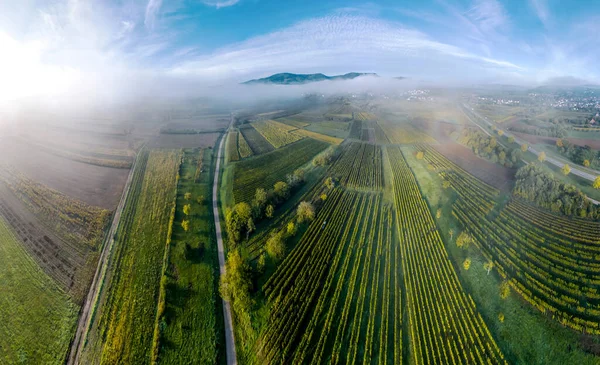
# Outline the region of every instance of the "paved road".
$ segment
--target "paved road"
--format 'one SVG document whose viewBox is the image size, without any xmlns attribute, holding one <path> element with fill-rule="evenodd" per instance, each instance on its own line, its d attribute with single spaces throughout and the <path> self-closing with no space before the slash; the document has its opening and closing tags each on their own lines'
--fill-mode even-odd
<svg viewBox="0 0 600 365">
<path fill-rule="evenodd" d="M 484 117 L 470 108 L 467 104 L 463 104 L 463 107 L 469 112 L 463 111 L 463 113 L 468 117 L 471 122 L 477 126 L 490 137 L 492 135 L 472 119 L 469 114 L 472 114 L 479 119 L 491 127 L 493 124 Z M 587 170 L 597 173 L 595 174 L 589 173 L 577 167 L 570 166 L 572 174 L 593 182 L 597 176 L 600 176 L 600 171 L 597 171 L 589 169 Z M 559 168 L 563 168 L 566 163 L 559 159 L 547 155 L 545 161 Z M 504 133 L 507 137 L 512 136 L 517 144 L 521 145 L 523 144 L 527 144 L 527 142 L 516 136 L 506 131 Z M 542 152 L 530 146 L 528 146 L 528 150 L 537 156 Z M 587 198 L 596 205 L 600 204 L 600 202 L 588 197 Z M 506 146 L 499 141 L 500 145 Z"/>
<path fill-rule="evenodd" d="M 76 332 L 69 351 L 69 356 L 67 364 L 72 365 L 79 364 L 81 352 L 84 346 L 91 322 L 90 311 L 92 308 L 93 303 L 95 303 L 106 274 L 108 263 L 114 242 L 115 234 L 119 225 L 120 218 L 125 205 L 134 173 L 137 163 L 137 157 L 130 170 L 121 198 L 114 215 L 108 234 L 107 234 L 95 274 L 83 307 L 80 313 Z"/>
<path fill-rule="evenodd" d="M 227 137 L 227 131 L 226 131 L 219 145 L 217 159 L 214 176 L 212 200 L 213 206 L 213 211 L 216 235 L 218 247 L 218 254 L 220 270 L 220 275 L 223 276 L 226 274 L 224 247 L 222 237 L 218 206 L 219 179 L 220 165 L 224 143 Z M 235 345 L 235 338 L 233 330 L 233 326 L 230 306 L 229 302 L 222 299 L 225 327 L 225 337 L 227 364 L 229 365 L 233 365 L 237 364 L 237 359 Z M 233 123 L 234 117 L 232 113 L 229 129 Z"/>
</svg>

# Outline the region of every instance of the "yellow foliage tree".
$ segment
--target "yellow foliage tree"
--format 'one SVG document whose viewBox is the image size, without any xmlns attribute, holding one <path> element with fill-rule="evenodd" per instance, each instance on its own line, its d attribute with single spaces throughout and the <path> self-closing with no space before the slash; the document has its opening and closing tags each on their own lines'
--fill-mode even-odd
<svg viewBox="0 0 600 365">
<path fill-rule="evenodd" d="M 590 161 L 586 159 L 586 160 L 583 161 L 583 165 L 586 167 L 589 167 L 590 165 Z"/>
<path fill-rule="evenodd" d="M 503 281 L 500 286 L 500 296 L 502 299 L 506 299 L 509 296 L 510 292 L 510 287 L 508 282 L 507 281 Z"/>
<path fill-rule="evenodd" d="M 189 229 L 189 220 L 183 220 L 181 224 L 182 227 L 186 233 Z"/>
<path fill-rule="evenodd" d="M 593 187 L 596 189 L 600 189 L 600 176 L 596 177 L 595 182 L 594 180 Z"/>
<path fill-rule="evenodd" d="M 190 214 L 191 210 L 191 204 L 186 204 L 185 206 L 184 204 L 183 211 L 186 216 Z"/>
<path fill-rule="evenodd" d="M 556 142 L 556 146 L 559 147 L 563 147 L 564 145 L 563 141 L 561 140 L 563 139 L 557 139 Z"/>
<path fill-rule="evenodd" d="M 569 165 L 568 164 L 564 164 L 563 168 L 561 169 L 562 173 L 566 176 L 567 175 L 571 172 L 571 169 Z"/>
<path fill-rule="evenodd" d="M 501 323 L 503 323 L 505 319 L 505 317 L 503 313 L 501 312 L 498 314 L 498 318 Z"/>
<path fill-rule="evenodd" d="M 422 151 L 418 151 L 416 155 L 416 156 L 418 160 L 422 160 L 424 157 L 424 152 Z"/>
<path fill-rule="evenodd" d="M 521 145 L 521 150 L 522 152 L 526 152 L 528 149 L 528 145 L 524 143 L 524 144 Z"/>
<path fill-rule="evenodd" d="M 465 248 L 466 249 L 472 241 L 473 239 L 471 235 L 468 232 L 464 231 L 459 234 L 459 235 L 456 242 L 456 245 L 461 248 Z"/>
<path fill-rule="evenodd" d="M 470 258 L 466 258 L 463 263 L 463 266 L 465 270 L 469 270 L 469 269 L 471 265 L 471 260 Z"/>
<path fill-rule="evenodd" d="M 544 162 L 546 160 L 546 156 L 545 152 L 542 151 L 538 156 L 538 160 L 541 162 Z"/>
<path fill-rule="evenodd" d="M 184 198 L 187 200 L 190 200 L 192 196 L 193 195 L 189 192 L 188 192 L 184 194 Z"/>
<path fill-rule="evenodd" d="M 487 272 L 488 276 L 492 269 L 493 269 L 494 265 L 493 261 L 489 261 L 483 264 L 484 268 Z"/>
</svg>

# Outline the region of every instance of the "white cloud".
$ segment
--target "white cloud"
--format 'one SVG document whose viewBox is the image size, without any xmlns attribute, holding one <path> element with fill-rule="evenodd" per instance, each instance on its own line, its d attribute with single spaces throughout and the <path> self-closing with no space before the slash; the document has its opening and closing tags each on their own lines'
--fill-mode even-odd
<svg viewBox="0 0 600 365">
<path fill-rule="evenodd" d="M 146 7 L 144 23 L 148 29 L 154 29 L 155 24 L 158 13 L 162 4 L 162 0 L 149 0 L 147 5 Z"/>
<path fill-rule="evenodd" d="M 550 13 L 547 5 L 546 0 L 529 0 L 529 2 L 531 6 L 534 10 L 539 19 L 541 20 L 543 24 L 547 26 L 549 23 L 550 17 Z"/>
<path fill-rule="evenodd" d="M 202 0 L 202 2 L 206 5 L 218 8 L 222 8 L 231 6 L 235 5 L 241 1 L 239 0 Z"/>
<path fill-rule="evenodd" d="M 495 0 L 476 0 L 467 14 L 473 22 L 477 24 L 478 28 L 484 33 L 490 33 L 495 32 L 500 28 L 504 27 L 508 22 L 508 16 L 500 3 Z"/>
<path fill-rule="evenodd" d="M 457 67 L 453 70 L 457 75 L 473 70 L 465 70 L 466 66 L 486 69 L 499 68 L 522 70 L 519 66 L 506 61 L 480 56 L 455 46 L 435 41 L 420 31 L 409 29 L 395 23 L 365 17 L 340 15 L 324 17 L 301 22 L 284 30 L 253 38 L 241 43 L 221 49 L 210 55 L 191 61 L 185 60 L 171 70 L 176 74 L 192 74 L 215 77 L 256 75 L 278 71 L 313 71 L 319 69 L 331 69 L 355 71 L 373 71 L 403 74 L 409 73 L 438 74 L 448 71 L 448 67 Z"/>
</svg>

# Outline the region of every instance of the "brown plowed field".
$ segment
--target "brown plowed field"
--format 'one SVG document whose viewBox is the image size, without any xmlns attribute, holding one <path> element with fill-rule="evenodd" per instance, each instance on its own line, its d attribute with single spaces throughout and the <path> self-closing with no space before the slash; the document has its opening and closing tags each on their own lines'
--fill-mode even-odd
<svg viewBox="0 0 600 365">
<path fill-rule="evenodd" d="M 555 145 L 556 141 L 559 138 L 551 137 L 538 136 L 522 133 L 511 132 L 516 136 L 532 144 L 542 144 Z M 600 150 L 600 140 L 594 139 L 564 138 L 574 144 L 581 146 L 587 145 L 596 150 Z"/>
<path fill-rule="evenodd" d="M 439 145 L 431 145 L 437 150 L 446 157 L 453 162 L 476 177 L 492 186 L 504 191 L 511 190 L 512 183 L 516 170 L 503 167 L 478 157 L 469 149 L 461 145 L 454 142 L 447 142 Z"/>
<path fill-rule="evenodd" d="M 31 179 L 47 186 L 64 194 L 93 206 L 97 206 L 111 210 L 115 208 L 120 198 L 129 170 L 92 165 L 71 160 L 38 150 L 28 145 L 6 138 L 0 138 L 0 163 L 11 165 Z"/>
</svg>

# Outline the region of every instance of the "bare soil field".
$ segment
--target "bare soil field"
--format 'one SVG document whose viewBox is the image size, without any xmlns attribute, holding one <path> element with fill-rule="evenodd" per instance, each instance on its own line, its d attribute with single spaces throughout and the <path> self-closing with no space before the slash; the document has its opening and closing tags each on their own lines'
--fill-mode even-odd
<svg viewBox="0 0 600 365">
<path fill-rule="evenodd" d="M 218 133 L 205 133 L 201 134 L 161 134 L 148 142 L 148 147 L 153 148 L 165 148 L 169 149 L 190 148 L 204 148 L 213 147 L 220 134 Z"/>
<path fill-rule="evenodd" d="M 68 149 L 81 150 L 93 150 L 97 149 L 106 150 L 130 150 L 133 138 L 125 135 L 103 135 L 73 131 L 54 129 L 42 129 L 19 133 L 21 138 L 31 139 L 34 143 L 49 143 L 55 145 L 61 146 Z"/>
<path fill-rule="evenodd" d="M 538 136 L 522 133 L 513 133 L 513 134 L 522 139 L 532 144 L 542 144 L 555 145 L 558 138 L 550 137 Z M 577 145 L 582 146 L 587 145 L 596 150 L 600 150 L 600 140 L 594 139 L 568 138 L 565 138 L 570 142 Z"/>
<path fill-rule="evenodd" d="M 31 179 L 71 197 L 82 201 L 90 205 L 112 210 L 116 207 L 120 198 L 129 170 L 92 165 L 71 160 L 32 148 L 27 145 L 5 138 L 0 138 L 0 163 L 11 165 Z"/>
<path fill-rule="evenodd" d="M 221 129 L 225 129 L 228 127 L 230 120 L 230 114 L 218 114 L 216 115 L 212 115 L 189 118 L 174 119 L 170 121 L 162 128 L 175 130 L 184 129 L 191 129 L 200 130 L 205 129 L 210 130 Z"/>
<path fill-rule="evenodd" d="M 432 145 L 435 149 L 456 164 L 476 177 L 492 186 L 504 191 L 510 190 L 516 169 L 509 169 L 487 161 L 477 156 L 469 149 L 454 142 L 448 142 L 437 145 Z"/>
</svg>

